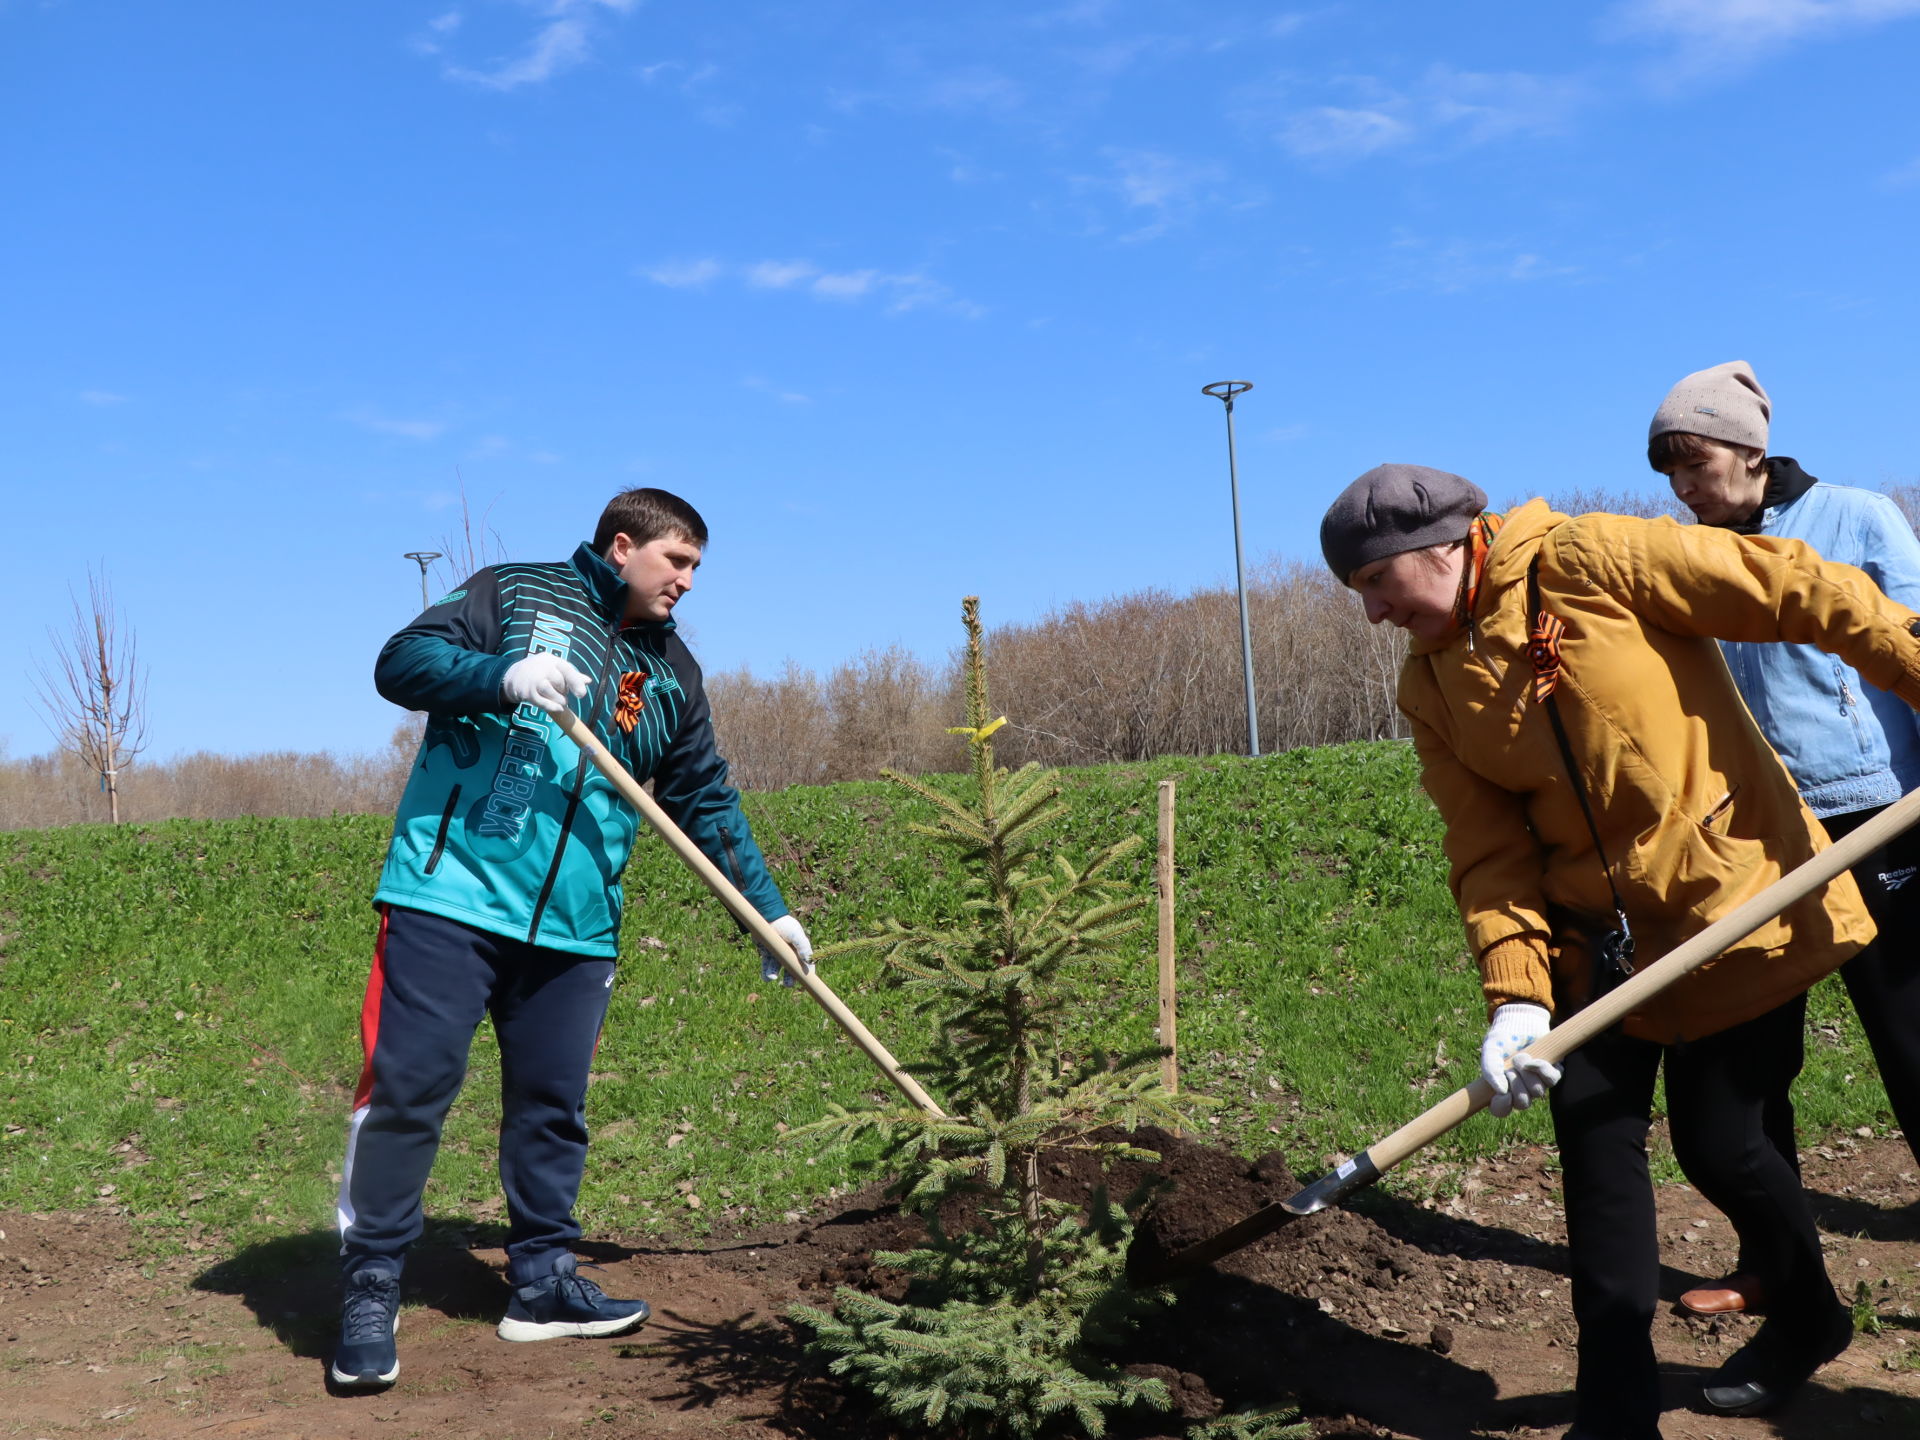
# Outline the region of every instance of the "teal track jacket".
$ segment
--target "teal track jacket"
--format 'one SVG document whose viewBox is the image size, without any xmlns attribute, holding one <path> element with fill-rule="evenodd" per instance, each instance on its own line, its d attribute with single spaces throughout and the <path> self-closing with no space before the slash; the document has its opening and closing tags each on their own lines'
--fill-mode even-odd
<svg viewBox="0 0 1920 1440">
<path fill-rule="evenodd" d="M 556 653 L 589 676 L 589 694 L 573 702 L 578 714 L 640 781 L 652 780 L 661 807 L 769 920 L 789 913 L 749 828 L 716 746 L 700 669 L 670 621 L 622 628 L 627 586 L 590 545 L 583 543 L 567 563 L 497 565 L 481 570 L 386 643 L 375 666 L 375 685 L 386 699 L 429 716 L 420 751 L 404 793 L 375 901 L 422 910 L 555 950 L 615 957 L 622 907 L 621 879 L 640 819 L 544 711 L 528 703 L 508 711 L 500 689 L 505 670 L 529 653 Z M 641 704 L 630 732 L 613 719 L 624 676 Z"/>
</svg>

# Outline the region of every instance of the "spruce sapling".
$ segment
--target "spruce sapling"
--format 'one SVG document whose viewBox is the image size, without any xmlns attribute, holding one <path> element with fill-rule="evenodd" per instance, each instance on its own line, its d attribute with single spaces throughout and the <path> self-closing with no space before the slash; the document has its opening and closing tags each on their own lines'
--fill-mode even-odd
<svg viewBox="0 0 1920 1440">
<path fill-rule="evenodd" d="M 877 951 L 903 977 L 915 1009 L 934 1036 L 931 1063 L 918 1068 L 952 1114 L 936 1119 L 908 1105 L 854 1112 L 834 1104 L 828 1117 L 799 1131 L 843 1144 L 865 1135 L 880 1138 L 906 1208 L 925 1216 L 929 1237 L 911 1252 L 878 1252 L 875 1261 L 907 1272 L 911 1285 L 901 1304 L 842 1287 L 833 1312 L 795 1307 L 833 1371 L 874 1395 L 889 1416 L 914 1428 L 981 1437 L 1103 1436 L 1110 1414 L 1135 1405 L 1164 1410 L 1170 1401 L 1160 1381 L 1128 1375 L 1106 1358 L 1163 1290 L 1130 1288 L 1123 1267 L 1142 1193 L 1117 1204 L 1098 1186 L 1083 1209 L 1045 1196 L 1041 1182 L 1048 1165 L 1070 1154 L 1158 1159 L 1115 1135 L 1148 1124 L 1181 1127 L 1211 1101 L 1163 1089 L 1157 1047 L 1122 1056 L 1069 1053 L 1065 1019 L 1101 969 L 1127 959 L 1123 943 L 1144 924 L 1149 899 L 1119 877 L 1124 863 L 1143 843 L 1131 836 L 1077 865 L 1057 851 L 1053 833 L 1069 812 L 1054 774 L 1031 764 L 1011 774 L 995 766 L 992 737 L 1005 718 L 992 719 L 978 599 L 963 602 L 967 725 L 973 779 L 962 796 L 892 771 L 886 776 L 933 806 L 935 820 L 913 831 L 949 849 L 965 873 L 963 912 L 938 922 L 883 921 L 870 936 L 832 949 Z M 941 1206 L 962 1194 L 971 1200 L 971 1219 L 947 1231 Z M 1277 1433 L 1277 1422 L 1260 1415 L 1249 1435 Z"/>
</svg>

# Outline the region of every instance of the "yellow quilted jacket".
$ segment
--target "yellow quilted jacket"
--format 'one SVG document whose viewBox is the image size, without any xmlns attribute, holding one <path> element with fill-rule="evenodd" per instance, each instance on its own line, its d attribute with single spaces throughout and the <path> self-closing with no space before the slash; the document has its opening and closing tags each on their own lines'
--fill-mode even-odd
<svg viewBox="0 0 1920 1440">
<path fill-rule="evenodd" d="M 1672 949 L 1828 844 L 1738 695 L 1715 640 L 1810 642 L 1842 657 L 1873 683 L 1920 707 L 1920 619 L 1884 596 L 1861 570 L 1825 561 L 1800 541 L 1600 514 L 1569 518 L 1536 499 L 1512 513 L 1492 543 L 1469 632 L 1414 649 L 1401 672 L 1398 703 L 1411 720 L 1425 786 L 1444 818 L 1451 880 L 1490 1005 L 1521 1000 L 1552 1008 L 1556 974 L 1565 994 L 1584 999 L 1592 967 L 1582 940 L 1549 929 L 1549 903 L 1611 924 L 1610 892 L 1543 707 L 1532 698 L 1527 568 L 1538 555 L 1541 602 L 1566 624 L 1557 701 L 1644 964 Z M 1712 1034 L 1770 1011 L 1843 963 L 1873 937 L 1874 928 L 1851 876 L 1844 874 L 1627 1018 L 1627 1033 L 1668 1044 Z"/>
</svg>

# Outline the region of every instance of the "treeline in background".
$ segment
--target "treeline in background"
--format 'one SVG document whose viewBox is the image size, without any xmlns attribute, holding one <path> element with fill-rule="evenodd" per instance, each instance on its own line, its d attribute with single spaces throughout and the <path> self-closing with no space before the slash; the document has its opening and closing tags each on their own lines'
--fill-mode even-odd
<svg viewBox="0 0 1920 1440">
<path fill-rule="evenodd" d="M 1225 586 L 1179 594 L 1152 588 L 1060 607 L 1032 622 L 990 628 L 987 648 L 994 710 L 1009 717 L 995 744 L 1007 764 L 1085 765 L 1245 751 L 1247 740 L 1237 596 Z M 897 647 L 865 653 L 822 674 L 793 664 L 772 678 L 741 670 L 708 675 L 718 742 L 739 787 L 753 791 L 871 778 L 885 768 L 926 774 L 964 768 L 965 746 L 948 731 L 964 714 L 956 655 L 933 663 Z M 1248 572 L 1248 595 L 1261 749 L 1267 752 L 1405 734 L 1392 697 L 1405 643 L 1396 631 L 1368 625 L 1356 600 L 1320 566 L 1270 559 Z M 419 717 L 408 718 L 379 753 L 356 756 L 279 752 L 235 757 L 202 753 L 129 765 L 118 777 L 120 812 L 124 820 L 391 812 L 396 806 L 418 743 Z M 0 749 L 0 830 L 106 820 L 108 812 L 98 775 L 71 753 L 12 759 Z M 1670 497 L 1576 490 L 1548 497 L 1557 510 L 1661 516 L 1680 513 Z M 1920 514 L 1920 485 L 1885 486 L 1911 522 Z"/>
</svg>

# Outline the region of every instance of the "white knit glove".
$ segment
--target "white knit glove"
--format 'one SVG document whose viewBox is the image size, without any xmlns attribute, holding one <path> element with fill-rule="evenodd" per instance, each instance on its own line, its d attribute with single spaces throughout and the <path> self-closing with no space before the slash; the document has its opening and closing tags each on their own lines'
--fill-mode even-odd
<svg viewBox="0 0 1920 1440">
<path fill-rule="evenodd" d="M 581 697 L 587 693 L 589 682 L 585 674 L 566 660 L 548 653 L 539 653 L 526 656 L 509 667 L 502 678 L 502 694 L 513 706 L 531 703 L 550 713 L 556 713 L 567 708 L 567 695 Z"/>
<path fill-rule="evenodd" d="M 810 975 L 813 971 L 811 943 L 804 929 L 796 918 L 790 914 L 768 922 L 772 929 L 786 942 L 803 964 Z M 765 945 L 758 946 L 762 964 L 762 980 L 771 981 L 777 978 L 787 987 L 792 987 L 796 982 L 791 972 Z"/>
<path fill-rule="evenodd" d="M 1522 1052 L 1551 1028 L 1551 1016 L 1543 1006 L 1526 1003 L 1504 1003 L 1495 1010 L 1481 1049 L 1481 1075 L 1495 1091 L 1488 1108 L 1495 1117 L 1504 1118 L 1515 1109 L 1525 1110 L 1561 1079 L 1561 1068 Z"/>
</svg>

